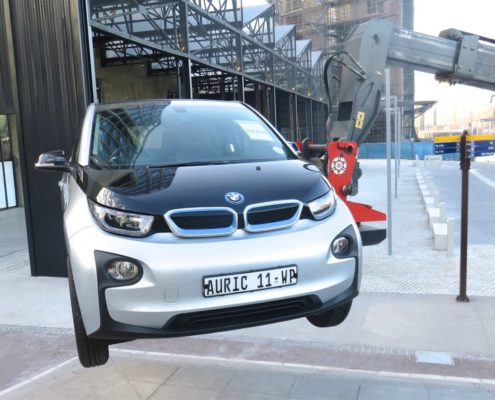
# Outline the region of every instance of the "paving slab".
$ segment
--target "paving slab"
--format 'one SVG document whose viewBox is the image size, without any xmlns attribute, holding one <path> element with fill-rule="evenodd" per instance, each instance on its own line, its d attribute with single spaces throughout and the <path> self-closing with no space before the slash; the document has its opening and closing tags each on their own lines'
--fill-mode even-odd
<svg viewBox="0 0 495 400">
<path fill-rule="evenodd" d="M 473 385 L 456 385 L 447 387 L 444 385 L 430 384 L 427 388 L 428 394 L 430 399 L 447 400 L 455 399 L 474 400 L 490 400 L 494 398 L 495 394 L 493 388 L 489 388 Z"/>
<path fill-rule="evenodd" d="M 0 211 L 0 218 L 2 222 L 0 225 L 0 238 L 2 239 L 0 242 L 0 258 L 10 254 L 27 250 L 27 237 L 25 225 L 24 210 L 23 208 L 14 208 L 9 210 Z"/>
<path fill-rule="evenodd" d="M 41 370 L 45 370 L 50 367 L 75 356 L 75 344 L 74 337 L 70 334 L 62 333 L 56 330 L 50 330 L 35 328 L 28 330 L 20 329 L 17 327 L 0 326 L 0 390 L 33 376 Z"/>
<path fill-rule="evenodd" d="M 169 379 L 167 384 L 172 385 L 202 389 L 220 390 L 225 388 L 227 384 L 231 381 L 234 373 L 228 369 L 219 367 L 214 370 L 202 367 L 191 366 L 187 366 L 175 372 Z"/>
<path fill-rule="evenodd" d="M 366 378 L 362 377 L 353 378 L 320 374 L 316 374 L 308 376 L 301 376 L 297 378 L 290 392 L 290 397 L 293 398 L 316 399 L 356 399 L 360 391 L 360 386 Z"/>
<path fill-rule="evenodd" d="M 400 383 L 380 382 L 382 383 L 372 382 L 364 382 L 360 387 L 359 395 L 356 398 L 360 400 L 383 400 L 389 398 L 393 392 L 393 398 L 404 400 L 428 400 L 431 398 L 428 393 L 427 389 L 423 384 Z"/>
<path fill-rule="evenodd" d="M 148 399 L 153 400 L 161 400 L 165 399 L 170 400 L 181 400 L 185 399 L 196 400 L 214 400 L 219 398 L 220 392 L 215 390 L 207 389 L 200 389 L 189 387 L 162 386 Z"/>
<path fill-rule="evenodd" d="M 180 357 L 151 355 L 147 356 L 137 356 L 133 354 L 131 358 L 123 354 L 112 354 L 112 361 L 103 367 L 95 369 L 83 369 L 75 359 L 8 390 L 0 391 L 0 398 L 13 400 L 28 399 L 173 399 L 261 399 L 330 399 L 353 400 L 397 399 L 432 400 L 441 399 L 458 400 L 472 399 L 495 400 L 494 385 L 478 383 L 447 381 L 440 379 L 423 379 L 412 376 L 395 377 L 386 376 L 382 373 L 363 373 L 350 370 L 329 371 L 275 364 L 267 366 L 256 363 L 222 362 L 212 359 L 185 359 Z M 136 370 L 145 365 L 149 369 L 166 370 L 161 383 L 152 383 L 138 379 L 130 380 L 120 372 L 119 364 L 124 363 L 133 363 Z M 190 374 L 191 368 L 207 370 L 213 381 L 227 383 L 208 388 L 192 387 L 191 382 L 172 380 L 184 371 L 185 376 Z M 167 375 L 170 369 L 177 370 L 172 376 Z M 226 376 L 226 369 L 232 373 Z"/>
</svg>

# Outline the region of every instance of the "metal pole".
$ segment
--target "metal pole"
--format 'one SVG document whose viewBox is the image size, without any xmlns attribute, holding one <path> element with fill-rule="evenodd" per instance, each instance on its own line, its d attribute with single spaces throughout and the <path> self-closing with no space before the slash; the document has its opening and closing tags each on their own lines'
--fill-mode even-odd
<svg viewBox="0 0 495 400">
<path fill-rule="evenodd" d="M 461 233 L 460 256 L 460 291 L 456 301 L 463 302 L 468 302 L 469 300 L 466 293 L 467 291 L 467 257 L 468 235 L 468 209 L 469 189 L 469 185 L 470 155 L 467 146 L 467 138 L 468 132 L 466 129 L 461 136 L 460 149 L 460 168 L 462 172 L 461 215 Z"/>
<path fill-rule="evenodd" d="M 5 169 L 5 165 L 3 157 L 3 150 L 1 140 L 0 141 L 0 159 L 1 173 L 3 180 L 4 193 L 5 201 L 5 209 L 9 208 L 8 203 L 8 196 L 7 183 Z M 6 128 L 9 129 L 8 123 L 7 118 L 8 120 L 8 115 L 5 115 L 6 121 Z M 2 208 L 1 206 L 0 209 Z"/>
<path fill-rule="evenodd" d="M 179 99 L 182 99 L 182 88 L 180 71 L 180 67 L 179 62 L 180 64 L 180 59 L 179 57 L 175 57 L 176 75 L 176 81 L 177 95 Z"/>
<path fill-rule="evenodd" d="M 85 5 L 86 5 L 85 11 L 87 19 L 86 23 L 87 33 L 87 37 L 89 49 L 89 62 L 90 66 L 89 67 L 90 71 L 91 83 L 91 94 L 92 100 L 88 99 L 97 105 L 100 101 L 98 94 L 96 78 L 96 71 L 94 58 L 93 43 L 93 33 L 91 23 L 91 13 L 89 1 L 87 1 Z"/>
<path fill-rule="evenodd" d="M 186 98 L 193 99 L 194 97 L 194 91 L 192 81 L 191 60 L 189 59 L 183 59 L 183 69 L 185 64 L 185 71 L 186 75 L 185 79 L 187 83 L 187 92 L 188 97 Z"/>
<path fill-rule="evenodd" d="M 392 196 L 391 183 L 391 155 L 392 151 L 391 136 L 391 112 L 390 89 L 390 69 L 386 68 L 384 72 L 385 72 L 385 80 L 386 94 L 385 98 L 386 104 L 386 142 L 387 164 L 387 231 L 388 251 L 388 255 L 392 255 Z"/>
<path fill-rule="evenodd" d="M 239 78 L 240 92 L 240 96 L 239 100 L 243 102 L 245 102 L 245 93 L 244 89 L 245 87 L 244 76 L 240 76 Z"/>
<path fill-rule="evenodd" d="M 296 140 L 300 139 L 299 134 L 299 129 L 298 122 L 299 124 L 298 107 L 298 98 L 297 94 L 293 93 L 292 96 L 294 100 L 294 128 L 295 128 L 294 132 L 295 138 L 294 140 Z"/>
<path fill-rule="evenodd" d="M 275 86 L 272 86 L 273 90 L 273 106 L 274 118 L 273 125 L 278 129 L 280 129 L 277 124 L 278 123 L 277 112 L 277 90 Z"/>
<path fill-rule="evenodd" d="M 310 138 L 312 139 L 310 140 L 314 140 L 314 127 L 313 110 L 313 100 L 310 100 L 310 135 L 307 136 Z"/>
<path fill-rule="evenodd" d="M 399 170 L 398 163 L 399 152 L 398 145 L 399 147 L 398 130 L 398 107 L 395 107 L 394 110 L 394 123 L 395 145 L 395 158 L 394 156 L 395 165 L 394 163 L 395 168 L 395 172 L 394 176 L 395 180 L 395 199 L 397 199 L 398 195 L 398 168 Z M 397 105 L 397 98 L 395 95 L 395 105 Z"/>
<path fill-rule="evenodd" d="M 403 107 L 400 107 L 399 110 L 399 152 L 398 163 L 399 165 L 398 172 L 400 178 L 401 155 L 401 149 L 402 140 L 403 120 Z"/>
</svg>

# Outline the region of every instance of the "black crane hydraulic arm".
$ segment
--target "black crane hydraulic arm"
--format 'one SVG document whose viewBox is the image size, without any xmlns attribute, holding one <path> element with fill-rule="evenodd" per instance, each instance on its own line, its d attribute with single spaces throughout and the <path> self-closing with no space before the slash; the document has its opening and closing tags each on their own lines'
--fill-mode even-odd
<svg viewBox="0 0 495 400">
<path fill-rule="evenodd" d="M 303 158 L 309 159 L 325 154 L 326 164 L 326 173 L 336 192 L 347 204 L 357 223 L 372 221 L 383 221 L 387 216 L 367 205 L 351 202 L 346 197 L 357 194 L 358 188 L 358 180 L 361 174 L 357 160 L 357 151 L 360 144 L 364 142 L 379 112 L 384 80 L 384 69 L 388 66 L 411 67 L 416 70 L 434 74 L 437 80 L 451 84 L 463 84 L 486 89 L 495 89 L 495 40 L 452 29 L 441 32 L 440 38 L 411 31 L 395 28 L 390 21 L 375 19 L 357 26 L 346 41 L 342 49 L 331 55 L 325 64 L 324 77 L 330 112 L 327 124 L 328 143 L 324 145 L 314 144 L 307 140 L 299 143 Z M 337 102 L 333 108 L 331 86 L 338 86 Z M 341 65 L 341 72 L 339 76 L 332 75 L 333 66 Z"/>
</svg>

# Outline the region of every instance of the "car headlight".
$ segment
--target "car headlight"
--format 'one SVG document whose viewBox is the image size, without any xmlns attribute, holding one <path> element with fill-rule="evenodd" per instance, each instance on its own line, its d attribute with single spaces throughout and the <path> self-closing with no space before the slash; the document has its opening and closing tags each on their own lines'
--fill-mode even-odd
<svg viewBox="0 0 495 400">
<path fill-rule="evenodd" d="M 135 237 L 142 237 L 147 235 L 151 228 L 154 219 L 153 216 L 143 215 L 119 211 L 107 208 L 99 205 L 89 200 L 89 206 L 94 217 L 98 225 L 105 231 L 112 233 Z"/>
<path fill-rule="evenodd" d="M 336 200 L 334 191 L 331 189 L 326 194 L 312 201 L 307 204 L 314 218 L 320 220 L 325 218 L 331 215 L 335 211 L 336 205 Z"/>
</svg>

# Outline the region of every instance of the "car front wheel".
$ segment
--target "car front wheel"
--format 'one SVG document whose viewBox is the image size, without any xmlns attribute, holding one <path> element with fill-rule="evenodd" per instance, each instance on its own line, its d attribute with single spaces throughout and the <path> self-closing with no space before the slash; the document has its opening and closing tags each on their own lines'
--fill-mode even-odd
<svg viewBox="0 0 495 400">
<path fill-rule="evenodd" d="M 326 311 L 322 313 L 307 317 L 308 321 L 312 324 L 317 327 L 331 327 L 336 326 L 340 324 L 345 320 L 349 313 L 352 305 L 352 301 L 344 304 L 333 309 Z"/>
<path fill-rule="evenodd" d="M 88 368 L 103 365 L 108 361 L 109 353 L 108 344 L 101 340 L 97 340 L 89 338 L 86 333 L 83 322 L 73 278 L 70 262 L 67 264 L 69 287 L 70 295 L 73 319 L 75 335 L 77 349 L 80 362 L 83 367 Z"/>
</svg>

